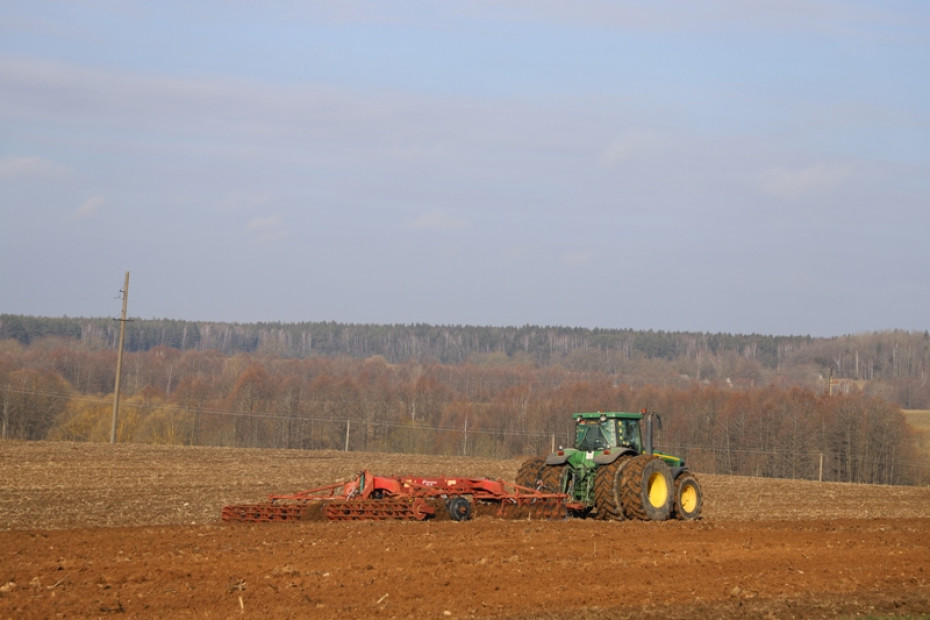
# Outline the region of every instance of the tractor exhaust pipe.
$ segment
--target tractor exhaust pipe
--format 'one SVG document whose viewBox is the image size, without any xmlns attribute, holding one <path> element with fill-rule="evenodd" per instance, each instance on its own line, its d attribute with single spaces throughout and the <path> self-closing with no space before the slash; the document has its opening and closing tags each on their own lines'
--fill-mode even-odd
<svg viewBox="0 0 930 620">
<path fill-rule="evenodd" d="M 661 419 L 658 414 L 648 412 L 644 408 L 641 413 L 645 416 L 646 423 L 644 443 L 644 454 L 654 454 L 654 449 L 653 432 L 655 427 L 661 428 Z"/>
</svg>

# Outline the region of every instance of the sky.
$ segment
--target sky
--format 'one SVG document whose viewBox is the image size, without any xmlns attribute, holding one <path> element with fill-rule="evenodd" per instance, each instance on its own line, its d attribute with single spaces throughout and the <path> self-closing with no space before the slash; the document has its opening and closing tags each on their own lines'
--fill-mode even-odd
<svg viewBox="0 0 930 620">
<path fill-rule="evenodd" d="M 814 336 L 930 328 L 930 3 L 925 0 L 531 0 L 325 0 L 82 0 L 64 1 L 5 0 L 0 6 L 0 313 L 56 317 L 118 317 L 125 272 L 130 272 L 128 315 L 198 321 L 540 326 Z"/>
</svg>

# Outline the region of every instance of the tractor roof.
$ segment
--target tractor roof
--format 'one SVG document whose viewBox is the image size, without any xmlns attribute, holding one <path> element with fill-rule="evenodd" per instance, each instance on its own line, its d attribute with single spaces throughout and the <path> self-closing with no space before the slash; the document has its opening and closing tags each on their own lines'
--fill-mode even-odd
<svg viewBox="0 0 930 620">
<path fill-rule="evenodd" d="M 621 412 L 588 412 L 584 413 L 576 413 L 572 415 L 576 419 L 598 419 L 603 416 L 609 419 L 632 419 L 639 420 L 643 417 L 641 413 Z"/>
</svg>

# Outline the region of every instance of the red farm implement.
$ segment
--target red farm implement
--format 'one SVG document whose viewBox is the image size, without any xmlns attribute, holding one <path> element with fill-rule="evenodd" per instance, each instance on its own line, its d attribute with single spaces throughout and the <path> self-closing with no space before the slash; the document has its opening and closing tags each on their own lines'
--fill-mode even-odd
<svg viewBox="0 0 930 620">
<path fill-rule="evenodd" d="M 451 519 L 457 521 L 469 520 L 475 513 L 505 518 L 533 518 L 560 519 L 583 507 L 570 502 L 567 494 L 542 492 L 510 482 L 481 478 L 433 476 L 378 476 L 364 470 L 350 481 L 332 484 L 292 494 L 272 494 L 261 504 L 225 506 L 222 511 L 222 521 L 255 522 L 269 522 L 303 520 L 402 520 Z"/>
</svg>

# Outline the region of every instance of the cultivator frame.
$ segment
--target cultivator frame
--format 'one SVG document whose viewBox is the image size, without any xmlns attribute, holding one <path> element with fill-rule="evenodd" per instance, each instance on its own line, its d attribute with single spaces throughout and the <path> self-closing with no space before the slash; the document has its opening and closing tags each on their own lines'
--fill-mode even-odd
<svg viewBox="0 0 930 620">
<path fill-rule="evenodd" d="M 228 522 L 271 522 L 305 520 L 361 521 L 394 520 L 422 520 L 447 517 L 457 521 L 469 520 L 476 513 L 505 518 L 565 519 L 569 512 L 583 510 L 584 506 L 571 500 L 567 494 L 545 492 L 511 482 L 486 478 L 439 476 L 380 476 L 364 470 L 349 481 L 331 484 L 291 494 L 270 494 L 266 502 L 258 504 L 225 506 L 222 510 L 222 520 Z"/>
</svg>

